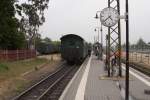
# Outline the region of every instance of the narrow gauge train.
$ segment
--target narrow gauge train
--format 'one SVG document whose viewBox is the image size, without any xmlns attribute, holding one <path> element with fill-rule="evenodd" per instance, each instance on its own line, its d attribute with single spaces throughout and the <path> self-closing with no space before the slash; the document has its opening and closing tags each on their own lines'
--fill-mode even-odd
<svg viewBox="0 0 150 100">
<path fill-rule="evenodd" d="M 61 37 L 61 54 L 62 58 L 66 60 L 68 62 L 66 63 L 72 64 L 76 63 L 77 64 L 81 63 L 87 56 L 88 54 L 88 43 L 85 42 L 83 38 L 77 35 L 73 34 L 69 34 L 67 35 L 63 35 L 65 36 Z"/>
<path fill-rule="evenodd" d="M 60 46 L 52 43 L 43 43 L 45 42 L 41 43 L 37 48 L 37 51 L 41 54 L 46 54 L 59 53 L 60 51 Z"/>
</svg>

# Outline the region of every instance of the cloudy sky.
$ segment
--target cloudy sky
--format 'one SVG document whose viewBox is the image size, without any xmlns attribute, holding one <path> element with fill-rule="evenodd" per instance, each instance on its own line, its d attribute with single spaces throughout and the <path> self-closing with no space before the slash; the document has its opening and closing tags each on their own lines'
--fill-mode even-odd
<svg viewBox="0 0 150 100">
<path fill-rule="evenodd" d="M 109 0 L 50 0 L 49 7 L 49 9 L 45 12 L 46 20 L 46 21 L 43 26 L 40 27 L 40 32 L 43 38 L 44 37 L 49 37 L 53 40 L 59 40 L 59 39 L 62 35 L 69 34 L 77 34 L 83 37 L 86 41 L 93 42 L 94 38 L 97 34 L 94 30 L 95 27 L 100 26 L 99 20 L 94 19 L 94 17 L 96 13 L 96 11 L 100 10 L 100 12 L 103 8 L 107 7 L 107 1 Z M 149 8 L 150 0 L 129 0 L 129 4 L 130 28 L 130 43 L 135 43 L 141 36 L 146 42 L 150 42 L 150 24 L 149 26 L 150 20 L 150 10 Z M 122 43 L 125 42 L 125 21 L 123 20 L 121 21 L 122 39 Z M 121 14 L 124 14 L 125 10 L 125 0 L 120 0 L 121 6 Z M 104 36 L 107 32 L 105 26 L 104 28 Z"/>
</svg>

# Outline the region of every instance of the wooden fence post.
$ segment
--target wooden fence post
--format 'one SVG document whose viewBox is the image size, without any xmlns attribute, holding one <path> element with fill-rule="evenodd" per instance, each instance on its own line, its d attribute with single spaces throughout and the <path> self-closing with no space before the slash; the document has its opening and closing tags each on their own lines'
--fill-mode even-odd
<svg viewBox="0 0 150 100">
<path fill-rule="evenodd" d="M 8 59 L 8 50 L 5 50 L 5 55 L 7 61 Z"/>
<path fill-rule="evenodd" d="M 18 52 L 18 48 L 16 51 L 17 55 L 17 62 L 19 59 Z"/>
</svg>

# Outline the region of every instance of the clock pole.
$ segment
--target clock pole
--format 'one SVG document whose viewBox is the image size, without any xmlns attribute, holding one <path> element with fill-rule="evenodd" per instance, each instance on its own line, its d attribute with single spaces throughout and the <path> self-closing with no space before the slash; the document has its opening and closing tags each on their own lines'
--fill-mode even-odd
<svg viewBox="0 0 150 100">
<path fill-rule="evenodd" d="M 119 55 L 118 59 L 119 71 L 119 76 L 122 77 L 122 69 L 121 65 L 122 67 L 121 62 L 121 31 L 120 22 L 120 18 L 118 21 L 118 44 L 119 42 L 118 49 L 118 57 Z M 119 14 L 120 16 L 120 0 L 117 0 L 118 15 Z"/>
<path fill-rule="evenodd" d="M 103 60 L 103 34 L 102 23 L 101 24 L 101 29 L 100 27 L 101 35 L 101 49 L 102 47 L 101 56 L 101 60 Z"/>
<path fill-rule="evenodd" d="M 109 63 L 110 63 L 110 53 L 112 53 L 111 55 L 114 56 L 116 56 L 117 64 L 119 67 L 118 72 L 119 70 L 118 76 L 122 77 L 122 73 L 121 62 L 121 33 L 120 29 L 121 31 L 120 23 L 120 19 L 119 19 L 117 24 L 115 26 L 109 27 L 108 28 L 108 38 L 109 36 L 108 43 L 108 55 L 109 59 L 108 57 Z M 120 16 L 120 0 L 108 0 L 108 7 L 111 7 L 117 10 L 117 11 Z M 109 65 L 108 63 L 108 67 L 110 67 L 110 64 Z"/>
</svg>

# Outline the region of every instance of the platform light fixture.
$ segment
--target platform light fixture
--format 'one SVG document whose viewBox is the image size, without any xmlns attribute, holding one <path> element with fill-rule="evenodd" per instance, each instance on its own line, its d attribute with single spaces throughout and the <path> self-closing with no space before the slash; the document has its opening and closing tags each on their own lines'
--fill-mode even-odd
<svg viewBox="0 0 150 100">
<path fill-rule="evenodd" d="M 97 12 L 96 15 L 94 18 L 97 19 L 99 18 Z"/>
<path fill-rule="evenodd" d="M 99 30 L 101 33 L 101 40 L 102 52 L 101 51 L 102 55 L 101 53 L 102 57 L 102 61 L 103 59 L 103 36 L 102 23 L 101 24 L 100 28 L 99 26 Z M 97 19 L 100 19 L 100 15 L 101 11 L 97 11 L 96 14 L 97 15 L 93 18 Z M 99 16 L 98 14 L 99 12 Z M 101 22 L 101 21 L 100 20 L 100 22 Z"/>
<path fill-rule="evenodd" d="M 98 43 L 99 41 L 99 35 L 100 27 L 96 27 L 94 30 L 95 32 L 98 31 L 98 37 L 97 35 L 98 39 Z"/>
</svg>

